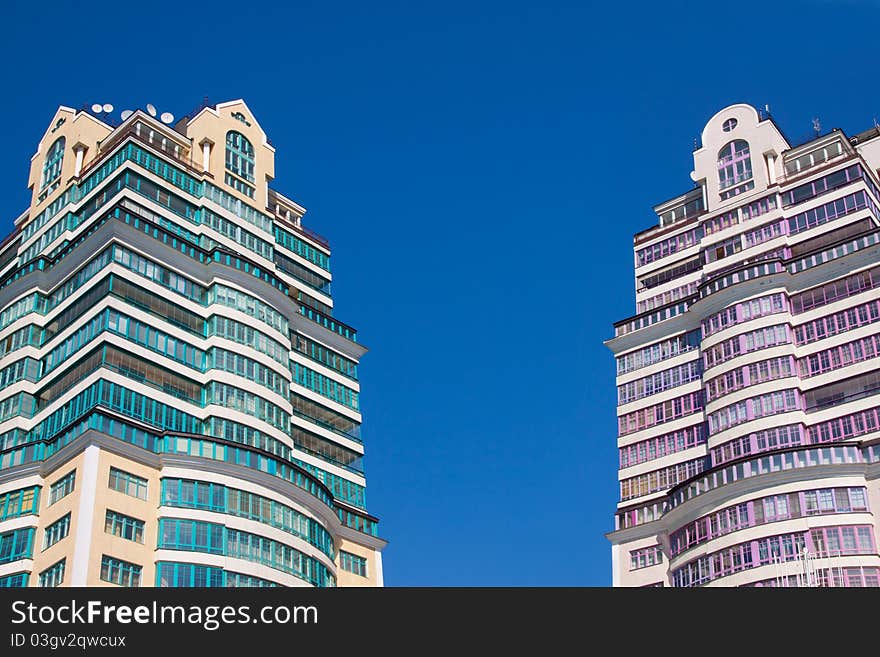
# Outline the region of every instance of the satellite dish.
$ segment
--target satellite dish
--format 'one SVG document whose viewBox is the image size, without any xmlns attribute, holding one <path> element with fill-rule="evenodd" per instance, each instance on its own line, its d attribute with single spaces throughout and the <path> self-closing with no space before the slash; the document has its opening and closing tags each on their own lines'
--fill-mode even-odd
<svg viewBox="0 0 880 657">
<path fill-rule="evenodd" d="M 154 118 L 157 114 L 156 109 L 152 104 L 148 103 L 146 106 L 147 112 Z"/>
<path fill-rule="evenodd" d="M 174 115 L 168 112 L 163 112 L 160 117 L 161 121 L 166 124 L 170 124 L 174 119 Z"/>
<path fill-rule="evenodd" d="M 123 110 L 120 115 L 122 120 L 124 121 L 128 118 L 133 114 L 133 110 Z"/>
<path fill-rule="evenodd" d="M 96 103 L 91 106 L 91 108 L 92 112 L 97 113 L 98 113 L 102 112 L 103 108 L 101 104 Z"/>
<path fill-rule="evenodd" d="M 103 105 L 103 111 L 108 113 L 113 111 L 114 108 L 113 105 L 108 103 Z"/>
</svg>

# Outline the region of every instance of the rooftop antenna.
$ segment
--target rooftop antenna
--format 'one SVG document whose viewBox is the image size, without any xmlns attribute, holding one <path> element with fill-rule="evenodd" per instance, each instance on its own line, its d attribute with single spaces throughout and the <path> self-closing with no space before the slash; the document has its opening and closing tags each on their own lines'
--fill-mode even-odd
<svg viewBox="0 0 880 657">
<path fill-rule="evenodd" d="M 146 109 L 150 116 L 155 117 L 156 117 L 157 113 L 156 109 L 152 104 L 148 103 L 147 102 Z"/>
<path fill-rule="evenodd" d="M 780 557 L 775 548 L 774 547 L 771 557 L 771 563 L 773 564 L 774 576 L 777 589 L 787 585 L 788 581 L 783 575 L 781 565 L 782 562 Z"/>
<path fill-rule="evenodd" d="M 805 546 L 798 551 L 796 558 L 798 565 L 797 578 L 799 587 L 807 587 L 814 588 L 819 586 L 818 581 L 815 562 L 816 556 L 811 553 Z"/>
<path fill-rule="evenodd" d="M 128 109 L 122 111 L 120 116 L 123 121 L 127 120 L 133 113 L 133 111 Z"/>
<path fill-rule="evenodd" d="M 812 121 L 813 129 L 817 138 L 820 135 L 821 131 L 821 125 L 820 121 L 818 117 L 814 117 Z"/>
<path fill-rule="evenodd" d="M 767 116 L 770 116 L 770 108 L 769 104 L 765 104 L 764 109 L 765 112 Z"/>
<path fill-rule="evenodd" d="M 95 103 L 91 105 L 91 112 L 96 115 L 105 115 L 114 110 L 113 105 L 108 103 Z M 109 120 L 109 117 L 105 116 L 103 117 L 105 120 Z"/>
<path fill-rule="evenodd" d="M 873 124 L 875 129 L 880 129 L 880 124 L 878 124 L 878 121 L 876 117 L 874 117 L 873 120 Z"/>
<path fill-rule="evenodd" d="M 160 119 L 163 123 L 168 124 L 170 124 L 174 119 L 174 115 L 169 112 L 163 112 L 160 117 Z"/>
</svg>

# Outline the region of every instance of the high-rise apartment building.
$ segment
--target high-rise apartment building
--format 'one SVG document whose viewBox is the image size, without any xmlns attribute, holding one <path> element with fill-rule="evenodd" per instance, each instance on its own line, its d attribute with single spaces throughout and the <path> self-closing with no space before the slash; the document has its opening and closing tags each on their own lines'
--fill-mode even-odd
<svg viewBox="0 0 880 657">
<path fill-rule="evenodd" d="M 880 186 L 880 128 L 849 137 L 837 128 L 800 144 L 790 143 L 768 114 L 741 104 L 727 107 L 710 119 L 694 152 L 693 190 L 654 207 L 660 224 L 634 235 L 636 314 L 615 324 L 615 336 L 607 342 L 616 357 L 620 500 L 612 533 L 613 583 L 618 586 L 878 586 L 880 566 L 876 512 L 880 510 Z"/>
<path fill-rule="evenodd" d="M 305 209 L 273 188 L 275 150 L 246 104 L 240 100 L 201 108 L 177 122 L 153 109 L 124 112 L 120 123 L 104 112 L 59 108 L 40 141 L 30 166 L 31 203 L 0 248 L 0 586 L 376 586 L 384 583 L 377 520 L 366 511 L 357 362 L 364 353 L 354 329 L 334 317 L 328 242 L 301 225 Z"/>
</svg>

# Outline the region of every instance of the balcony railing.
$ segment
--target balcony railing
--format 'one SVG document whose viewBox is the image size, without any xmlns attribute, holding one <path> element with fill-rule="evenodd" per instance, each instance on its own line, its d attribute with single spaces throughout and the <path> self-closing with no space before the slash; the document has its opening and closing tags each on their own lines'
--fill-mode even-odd
<svg viewBox="0 0 880 657">
<path fill-rule="evenodd" d="M 153 132 L 154 135 L 159 134 L 147 127 L 141 128 L 142 123 L 138 122 L 127 128 L 111 138 L 100 144 L 100 152 L 87 164 L 82 167 L 79 177 L 81 179 L 104 159 L 113 147 L 128 137 L 133 137 L 139 141 L 161 152 L 187 168 L 191 171 L 200 175 L 206 174 L 200 167 L 196 167 L 192 159 L 171 147 L 166 137 L 164 144 L 159 138 L 151 138 L 147 131 Z"/>
<path fill-rule="evenodd" d="M 280 212 L 277 206 L 273 207 L 266 207 L 266 211 L 274 217 L 282 220 L 285 228 L 290 228 L 298 232 L 329 250 L 331 245 L 328 240 L 320 235 L 296 222 L 289 219 L 284 213 Z"/>
</svg>

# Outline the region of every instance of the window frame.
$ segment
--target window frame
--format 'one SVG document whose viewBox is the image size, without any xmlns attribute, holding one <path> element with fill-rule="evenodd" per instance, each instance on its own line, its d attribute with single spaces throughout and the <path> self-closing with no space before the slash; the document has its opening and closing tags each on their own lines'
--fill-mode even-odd
<svg viewBox="0 0 880 657">
<path fill-rule="evenodd" d="M 248 138 L 238 131 L 231 130 L 226 133 L 225 143 L 226 147 L 224 163 L 225 169 L 244 181 L 255 184 L 255 148 Z"/>
<path fill-rule="evenodd" d="M 47 151 L 43 164 L 41 178 L 40 191 L 44 190 L 61 177 L 64 157 L 66 146 L 66 138 L 63 135 L 53 142 Z"/>
<path fill-rule="evenodd" d="M 718 151 L 717 163 L 719 182 L 719 191 L 725 192 L 743 183 L 753 180 L 754 176 L 749 145 L 747 141 L 740 139 L 736 139 L 729 142 Z"/>
</svg>

